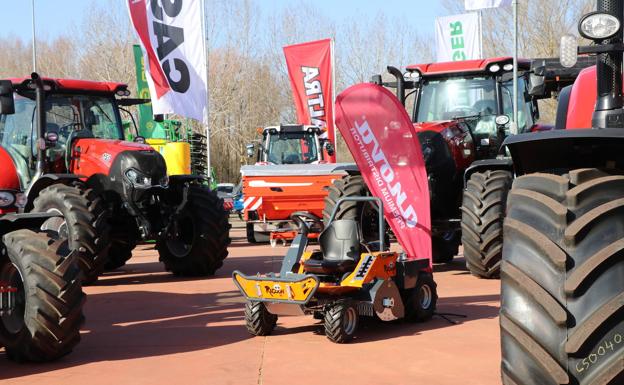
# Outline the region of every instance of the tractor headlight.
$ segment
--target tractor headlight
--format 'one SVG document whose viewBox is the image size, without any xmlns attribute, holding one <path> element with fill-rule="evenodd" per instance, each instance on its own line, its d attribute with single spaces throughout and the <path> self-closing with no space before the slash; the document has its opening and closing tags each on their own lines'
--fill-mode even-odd
<svg viewBox="0 0 624 385">
<path fill-rule="evenodd" d="M 601 40 L 609 38 L 615 35 L 620 29 L 620 22 L 616 16 L 604 13 L 594 12 L 584 16 L 579 23 L 579 33 L 585 38 L 593 40 Z"/>
<path fill-rule="evenodd" d="M 147 187 L 151 187 L 152 183 L 151 178 L 134 169 L 128 169 L 125 173 L 126 178 L 136 187 L 140 187 L 144 188 Z"/>
<path fill-rule="evenodd" d="M 13 193 L 6 191 L 0 191 L 0 207 L 7 207 L 12 205 L 15 201 L 15 197 Z"/>
</svg>

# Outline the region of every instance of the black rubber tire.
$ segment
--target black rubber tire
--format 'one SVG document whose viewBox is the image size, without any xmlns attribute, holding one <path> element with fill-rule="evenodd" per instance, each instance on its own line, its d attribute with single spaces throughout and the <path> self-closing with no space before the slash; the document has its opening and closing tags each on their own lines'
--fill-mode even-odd
<svg viewBox="0 0 624 385">
<path fill-rule="evenodd" d="M 503 228 L 507 198 L 513 179 L 511 172 L 503 170 L 489 170 L 472 174 L 463 193 L 462 216 L 461 221 L 463 252 L 467 267 L 474 276 L 487 279 L 498 278 L 500 274 L 500 265 L 502 256 Z"/>
<path fill-rule="evenodd" d="M 351 301 L 338 301 L 327 307 L 324 316 L 324 327 L 326 337 L 333 342 L 338 343 L 346 343 L 352 340 L 357 330 L 359 323 L 359 317 L 357 308 Z M 351 317 L 353 317 L 354 326 L 349 326 L 346 320 Z"/>
<path fill-rule="evenodd" d="M 440 235 L 432 235 L 431 239 L 432 243 L 432 247 L 433 263 L 449 263 L 453 261 L 454 257 L 458 254 L 459 250 L 459 246 L 461 243 L 461 236 L 459 231 L 455 231 L 448 239 Z"/>
<path fill-rule="evenodd" d="M 95 282 L 103 271 L 108 258 L 110 226 L 108 222 L 109 218 L 109 213 L 102 199 L 98 196 L 92 190 L 80 185 L 53 184 L 41 191 L 34 201 L 33 212 L 46 212 L 52 210 L 57 210 L 61 212 L 65 220 L 70 248 L 78 251 L 78 261 L 83 273 L 83 284 L 87 285 Z"/>
<path fill-rule="evenodd" d="M 379 241 L 378 219 L 376 210 L 371 207 L 370 210 L 365 212 L 365 208 L 371 204 L 364 202 L 348 201 L 341 204 L 335 216 L 335 220 L 348 219 L 354 219 L 359 223 L 361 238 L 361 242 L 368 243 Z M 371 194 L 362 176 L 360 175 L 347 175 L 342 178 L 335 181 L 329 188 L 329 193 L 324 199 L 323 221 L 326 227 L 331 215 L 339 199 L 346 197 L 351 197 L 370 196 Z M 385 241 L 385 245 L 389 246 L 389 237 L 386 233 Z M 390 230 L 388 224 L 386 223 L 386 230 Z"/>
<path fill-rule="evenodd" d="M 507 385 L 568 384 L 584 385 L 593 384 L 624 384 L 624 262 L 624 175 L 614 175 L 595 169 L 580 169 L 561 175 L 537 173 L 517 178 L 509 195 L 505 225 L 501 281 L 502 285 L 500 321 L 502 344 L 502 382 Z"/>
<path fill-rule="evenodd" d="M 127 261 L 131 258 L 132 252 L 137 245 L 139 237 L 135 224 L 124 223 L 120 224 L 113 223 L 110 236 L 110 247 L 107 261 L 105 265 L 105 270 L 115 270 L 125 265 Z"/>
<path fill-rule="evenodd" d="M 275 328 L 278 320 L 278 316 L 268 312 L 263 302 L 253 301 L 247 301 L 245 307 L 245 317 L 246 327 L 250 334 L 257 336 L 263 336 L 270 335 Z"/>
<path fill-rule="evenodd" d="M 77 263 L 76 253 L 70 253 L 67 241 L 56 239 L 43 232 L 38 233 L 28 230 L 18 230 L 4 235 L 3 242 L 6 247 L 6 255 L 0 256 L 0 281 L 11 270 L 15 273 L 19 272 L 23 286 L 24 294 L 23 308 L 19 310 L 20 322 L 7 328 L 8 320 L 3 317 L 0 321 L 0 346 L 4 345 L 8 358 L 13 360 L 42 362 L 55 360 L 71 352 L 80 340 L 80 328 L 83 318 L 82 311 L 85 297 L 81 285 L 81 271 Z"/>
<path fill-rule="evenodd" d="M 270 241 L 270 235 L 266 234 L 267 233 L 258 232 L 254 231 L 254 223 L 246 223 L 246 235 L 248 243 L 254 244 L 269 243 Z"/>
<path fill-rule="evenodd" d="M 423 322 L 431 319 L 434 314 L 436 309 L 438 296 L 437 293 L 437 284 L 435 283 L 432 273 L 420 272 L 417 284 L 414 288 L 404 291 L 403 296 L 405 307 L 405 320 L 412 322 Z M 424 301 L 426 297 L 429 301 Z"/>
<path fill-rule="evenodd" d="M 230 226 L 228 214 L 223 207 L 223 200 L 213 191 L 203 185 L 189 185 L 187 206 L 179 214 L 179 222 L 185 229 L 188 224 L 192 229 L 192 235 L 185 233 L 180 236 L 190 236 L 188 250 L 181 252 L 172 249 L 175 240 L 170 240 L 163 237 L 157 240 L 156 248 L 159 253 L 160 261 L 164 263 L 166 270 L 181 276 L 205 276 L 212 275 L 223 265 L 223 261 L 228 255 L 228 247 L 231 241 L 229 235 Z"/>
</svg>

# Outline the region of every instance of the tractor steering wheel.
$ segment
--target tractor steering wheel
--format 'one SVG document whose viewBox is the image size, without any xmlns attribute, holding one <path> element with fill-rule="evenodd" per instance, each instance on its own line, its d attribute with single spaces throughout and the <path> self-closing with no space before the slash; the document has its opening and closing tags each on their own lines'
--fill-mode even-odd
<svg viewBox="0 0 624 385">
<path fill-rule="evenodd" d="M 319 232 L 323 230 L 324 226 L 323 221 L 315 215 L 305 211 L 298 211 L 294 212 L 290 215 L 290 219 L 293 220 L 299 229 L 299 233 L 306 236 L 313 229 L 318 229 Z"/>
</svg>

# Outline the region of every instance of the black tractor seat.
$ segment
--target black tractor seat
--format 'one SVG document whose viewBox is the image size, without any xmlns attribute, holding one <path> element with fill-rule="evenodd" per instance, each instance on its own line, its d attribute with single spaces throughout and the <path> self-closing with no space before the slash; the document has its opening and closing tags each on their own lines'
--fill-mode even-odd
<svg viewBox="0 0 624 385">
<path fill-rule="evenodd" d="M 304 264 L 304 272 L 311 273 L 328 275 L 337 274 L 341 274 L 352 271 L 359 261 L 361 250 L 358 228 L 356 220 L 336 220 L 323 230 L 319 237 L 320 253 L 314 253 Z"/>
</svg>

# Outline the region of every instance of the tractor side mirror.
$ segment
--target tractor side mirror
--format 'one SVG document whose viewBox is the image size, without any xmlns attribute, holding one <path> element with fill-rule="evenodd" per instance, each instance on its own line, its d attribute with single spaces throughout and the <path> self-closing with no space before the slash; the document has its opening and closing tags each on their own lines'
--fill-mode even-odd
<svg viewBox="0 0 624 385">
<path fill-rule="evenodd" d="M 156 114 L 158 115 L 154 115 L 153 119 L 155 122 L 159 122 L 160 123 L 164 121 L 164 115 L 160 114 Z"/>
<path fill-rule="evenodd" d="M 326 141 L 324 145 L 324 148 L 327 153 L 329 156 L 333 156 L 335 153 L 335 149 L 332 143 L 328 141 Z"/>
<path fill-rule="evenodd" d="M 145 144 L 146 142 L 146 141 L 145 137 L 139 135 L 135 137 L 134 140 L 135 143 Z"/>
<path fill-rule="evenodd" d="M 15 114 L 15 107 L 14 103 L 12 82 L 8 80 L 0 80 L 0 114 Z"/>
<path fill-rule="evenodd" d="M 247 155 L 250 159 L 251 158 L 254 156 L 255 152 L 255 148 L 254 144 L 248 144 L 247 146 L 246 144 L 246 149 Z"/>
</svg>

